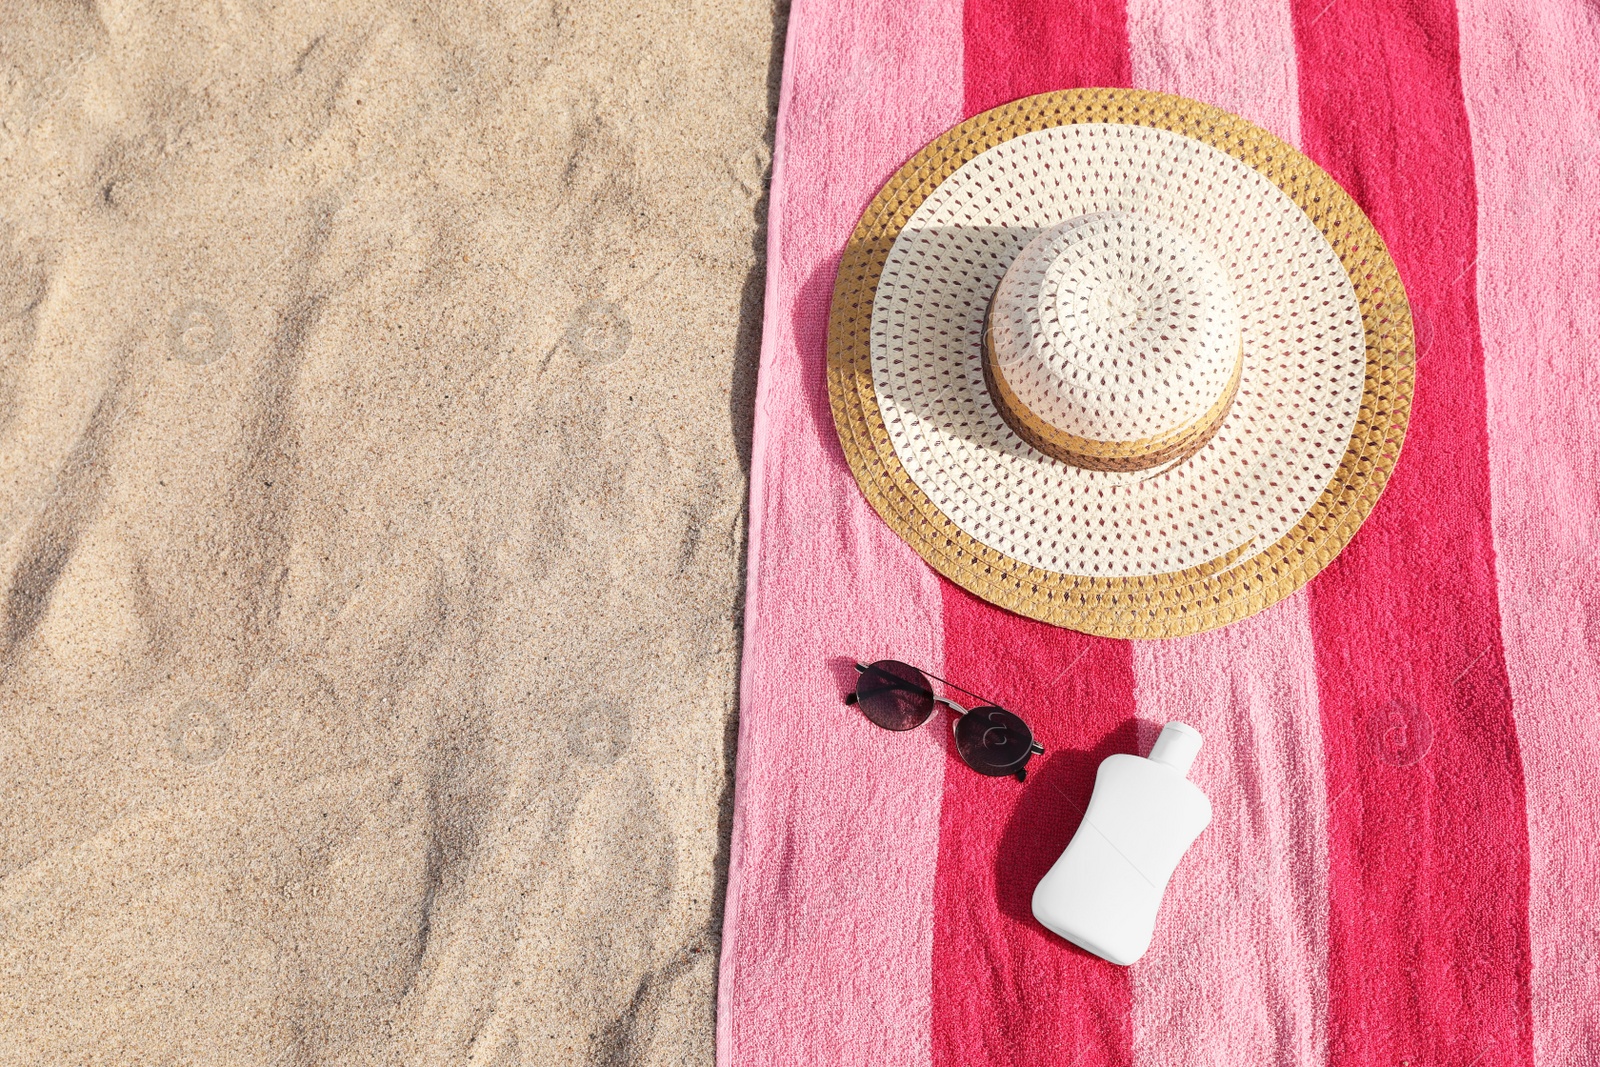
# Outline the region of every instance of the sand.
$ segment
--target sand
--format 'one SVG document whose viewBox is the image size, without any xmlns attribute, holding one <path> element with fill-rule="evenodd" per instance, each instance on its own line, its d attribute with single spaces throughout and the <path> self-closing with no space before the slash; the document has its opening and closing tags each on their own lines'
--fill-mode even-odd
<svg viewBox="0 0 1600 1067">
<path fill-rule="evenodd" d="M 783 15 L 760 0 L 464 3 L 7 2 L 0 24 L 0 724 L 0 1062 L 33 1064 L 710 1063 L 735 718 L 751 397 L 760 325 L 762 219 Z"/>
</svg>

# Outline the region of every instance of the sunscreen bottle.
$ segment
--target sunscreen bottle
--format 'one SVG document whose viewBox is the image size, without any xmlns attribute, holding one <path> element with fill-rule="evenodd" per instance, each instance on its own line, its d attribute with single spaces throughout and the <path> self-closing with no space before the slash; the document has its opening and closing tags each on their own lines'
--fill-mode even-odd
<svg viewBox="0 0 1600 1067">
<path fill-rule="evenodd" d="M 1209 800 L 1186 776 L 1203 740 L 1199 732 L 1179 721 L 1166 723 L 1147 759 L 1127 754 L 1111 755 L 1100 764 L 1088 809 L 1070 844 L 1034 890 L 1031 911 L 1045 927 L 1094 954 L 1125 967 L 1137 961 L 1149 947 L 1163 893 L 1177 864 L 1213 815 Z"/>
</svg>

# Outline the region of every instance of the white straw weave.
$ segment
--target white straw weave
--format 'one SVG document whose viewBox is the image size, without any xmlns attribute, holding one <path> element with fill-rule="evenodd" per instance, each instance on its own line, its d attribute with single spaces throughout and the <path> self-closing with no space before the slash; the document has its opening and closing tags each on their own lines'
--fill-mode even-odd
<svg viewBox="0 0 1600 1067">
<path fill-rule="evenodd" d="M 1131 577 L 1182 571 L 1243 548 L 1243 559 L 1277 542 L 1306 514 L 1335 475 L 1358 420 L 1366 369 L 1366 342 L 1358 298 L 1334 250 L 1305 213 L 1268 178 L 1227 153 L 1180 134 L 1150 126 L 1086 122 L 1045 128 L 1010 138 L 966 162 L 928 195 L 895 240 L 877 285 L 871 320 L 871 379 L 893 449 L 911 480 L 957 527 L 982 544 L 1043 570 L 1078 576 Z M 1038 328 L 1076 316 L 1061 347 L 1011 348 L 1030 408 L 1071 433 L 1117 441 L 1159 430 L 1216 399 L 1229 331 L 1236 328 L 1245 353 L 1238 394 L 1215 437 L 1200 452 L 1168 469 L 1131 472 L 1090 471 L 1048 457 L 1020 439 L 1004 422 L 986 390 L 981 363 L 982 326 L 992 295 L 1023 247 L 1044 230 L 1087 216 L 1064 233 L 1084 248 L 1076 259 L 1044 248 L 1041 287 L 1059 295 Z M 1162 283 L 1174 291 L 1140 305 L 1137 294 Z M 1087 310 L 1106 286 L 1123 288 L 1094 313 Z M 1172 332 L 1192 312 L 1203 318 L 1192 332 Z"/>
<path fill-rule="evenodd" d="M 1160 435 L 1201 420 L 1220 399 L 1231 382 L 1241 343 L 1238 300 L 1224 270 L 1211 253 L 1178 229 L 1148 215 L 1106 211 L 1076 217 L 1034 236 L 1010 265 L 995 293 L 989 321 L 997 362 L 1009 386 L 1031 413 L 1059 430 L 1094 441 L 1131 442 Z"/>
</svg>

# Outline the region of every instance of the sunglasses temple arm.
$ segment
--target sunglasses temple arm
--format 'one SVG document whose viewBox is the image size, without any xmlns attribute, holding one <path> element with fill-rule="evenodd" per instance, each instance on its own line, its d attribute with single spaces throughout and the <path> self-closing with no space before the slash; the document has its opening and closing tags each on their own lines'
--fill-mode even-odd
<svg viewBox="0 0 1600 1067">
<path fill-rule="evenodd" d="M 950 688 L 961 692 L 987 704 L 995 703 L 982 696 L 918 667 L 921 673 Z M 969 713 L 969 709 L 947 698 L 935 697 L 936 702 L 945 704 L 962 716 Z M 927 693 L 919 687 L 907 685 L 901 685 L 892 688 L 921 693 Z M 864 664 L 856 663 L 856 668 L 858 672 L 864 673 L 867 668 Z M 934 696 L 930 692 L 925 695 Z"/>
<path fill-rule="evenodd" d="M 936 703 L 943 702 L 947 703 L 930 691 L 919 686 L 914 685 L 903 679 L 891 675 L 887 675 L 893 682 L 898 683 L 884 687 L 885 691 L 899 691 L 916 693 L 934 699 Z M 869 668 L 859 663 L 855 665 L 858 672 L 863 673 Z M 965 714 L 964 708 L 961 714 Z"/>
<path fill-rule="evenodd" d="M 920 670 L 941 685 L 946 685 L 953 689 L 959 689 L 968 696 L 973 697 L 987 704 L 995 704 L 988 697 L 981 693 L 974 693 L 965 686 L 955 685 L 954 681 L 950 681 L 949 678 L 942 678 L 929 670 L 922 670 L 922 667 L 915 667 L 915 669 Z M 859 661 L 855 668 L 860 673 L 867 673 L 867 664 L 862 664 Z M 917 689 L 917 693 L 922 693 L 922 689 Z M 961 715 L 965 715 L 966 711 L 964 708 Z M 957 705 L 953 704 L 949 707 L 957 707 Z"/>
</svg>

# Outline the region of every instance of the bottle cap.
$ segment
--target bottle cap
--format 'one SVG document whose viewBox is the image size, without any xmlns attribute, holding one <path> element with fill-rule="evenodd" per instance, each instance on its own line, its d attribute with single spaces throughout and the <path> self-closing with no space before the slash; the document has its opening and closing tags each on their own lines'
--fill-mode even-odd
<svg viewBox="0 0 1600 1067">
<path fill-rule="evenodd" d="M 1204 740 L 1198 731 L 1184 723 L 1174 721 L 1166 723 L 1152 748 L 1148 759 L 1172 767 L 1181 775 L 1186 776 Z"/>
</svg>

